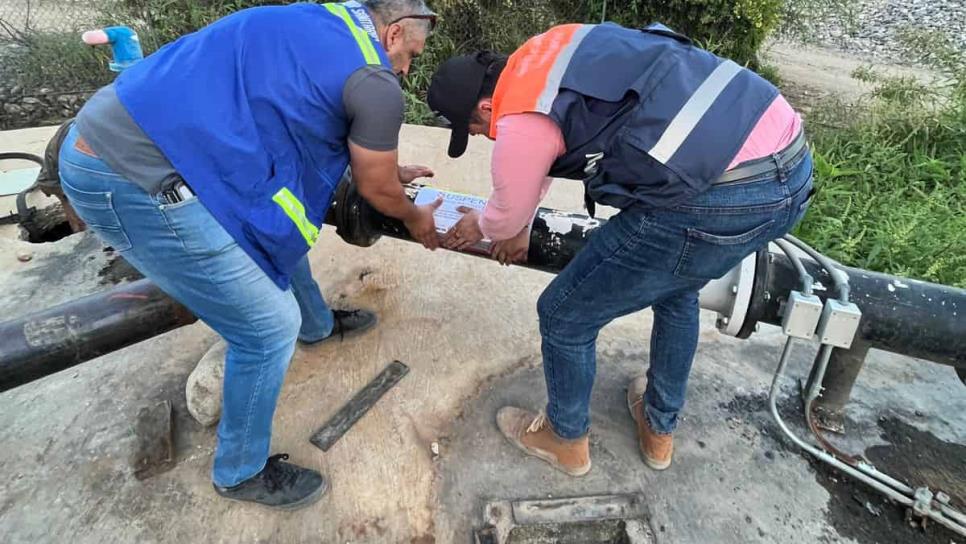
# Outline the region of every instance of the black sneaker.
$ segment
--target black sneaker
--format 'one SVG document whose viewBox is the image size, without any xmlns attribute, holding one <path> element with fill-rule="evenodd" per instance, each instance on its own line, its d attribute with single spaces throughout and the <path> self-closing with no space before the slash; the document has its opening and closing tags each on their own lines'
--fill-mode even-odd
<svg viewBox="0 0 966 544">
<path fill-rule="evenodd" d="M 286 454 L 278 454 L 270 457 L 262 471 L 251 478 L 235 486 L 227 488 L 214 485 L 215 491 L 223 497 L 236 501 L 251 502 L 278 509 L 293 510 L 309 505 L 317 501 L 327 489 L 327 483 L 319 472 L 284 462 L 290 457 Z"/>
<path fill-rule="evenodd" d="M 347 336 L 349 337 L 358 335 L 373 327 L 377 322 L 377 317 L 375 313 L 362 309 L 354 310 L 333 310 L 334 320 L 334 326 L 330 335 L 324 338 L 314 341 L 307 341 L 300 338 L 299 342 L 305 345 L 314 345 L 334 339 L 344 340 Z"/>
</svg>

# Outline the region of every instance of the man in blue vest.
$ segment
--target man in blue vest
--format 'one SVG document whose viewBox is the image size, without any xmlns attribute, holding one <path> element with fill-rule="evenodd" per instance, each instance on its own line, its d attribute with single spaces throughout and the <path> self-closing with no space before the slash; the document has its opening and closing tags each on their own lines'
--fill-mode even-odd
<svg viewBox="0 0 966 544">
<path fill-rule="evenodd" d="M 113 84 L 99 91 L 85 106 L 61 148 L 60 167 L 63 189 L 79 215 L 108 245 L 227 340 L 223 407 L 212 474 L 215 491 L 225 497 L 289 510 L 315 502 L 327 488 L 323 477 L 316 471 L 285 462 L 286 454 L 269 456 L 274 409 L 296 341 L 311 343 L 361 332 L 376 322 L 371 312 L 329 310 L 311 276 L 306 254 L 316 241 L 335 187 L 349 164 L 361 195 L 383 213 L 404 221 L 414 238 L 432 250 L 438 246 L 431 206 L 415 207 L 400 184 L 433 172 L 423 167 L 398 167 L 397 146 L 404 105 L 398 77 L 407 74 L 412 59 L 420 54 L 436 20 L 422 0 L 370 0 L 359 2 L 262 7 L 237 12 L 168 45 L 124 71 Z"/>
<path fill-rule="evenodd" d="M 798 116 L 774 86 L 747 69 L 695 47 L 688 39 L 659 24 L 632 30 L 614 24 L 557 26 L 529 40 L 509 57 L 485 53 L 449 59 L 434 76 L 429 92 L 429 105 L 451 123 L 450 156 L 461 155 L 471 134 L 483 134 L 495 140 L 492 164 L 494 191 L 483 213 L 468 212 L 443 240 L 447 248 L 466 248 L 486 236 L 495 242 L 493 255 L 505 264 L 525 257 L 533 211 L 549 186 L 549 176 L 583 180 L 588 210 L 597 202 L 621 210 L 589 238 L 587 245 L 547 287 L 537 304 L 548 398 L 545 414 L 507 406 L 497 413 L 497 425 L 512 444 L 575 477 L 589 472 L 589 405 L 596 369 L 595 344 L 600 329 L 615 318 L 652 306 L 654 314 L 647 375 L 632 380 L 626 397 L 645 464 L 660 471 L 671 464 L 673 445 L 671 436 L 684 403 L 687 381 L 698 338 L 698 291 L 709 281 L 723 275 L 748 255 L 788 232 L 805 212 L 811 189 L 812 164 Z"/>
</svg>

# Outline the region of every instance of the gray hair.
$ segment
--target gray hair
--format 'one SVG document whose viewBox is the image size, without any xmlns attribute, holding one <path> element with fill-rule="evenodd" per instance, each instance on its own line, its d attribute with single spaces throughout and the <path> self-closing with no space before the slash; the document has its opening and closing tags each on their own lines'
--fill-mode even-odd
<svg viewBox="0 0 966 544">
<path fill-rule="evenodd" d="M 381 25 L 386 25 L 405 17 L 415 15 L 436 15 L 433 11 L 428 8 L 424 0 L 360 0 L 361 4 L 365 6 L 376 18 Z M 430 29 L 430 22 L 424 19 L 405 19 L 406 23 L 420 29 L 428 35 Z"/>
</svg>

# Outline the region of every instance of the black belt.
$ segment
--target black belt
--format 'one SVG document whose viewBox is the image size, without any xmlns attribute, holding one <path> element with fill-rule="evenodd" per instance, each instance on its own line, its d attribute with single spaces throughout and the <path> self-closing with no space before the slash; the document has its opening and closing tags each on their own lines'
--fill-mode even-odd
<svg viewBox="0 0 966 544">
<path fill-rule="evenodd" d="M 783 168 L 799 159 L 807 149 L 806 139 L 802 130 L 787 147 L 773 155 L 741 163 L 733 169 L 727 171 L 716 180 L 711 185 L 722 185 L 740 182 L 764 175 L 777 173 L 779 168 Z M 591 217 L 595 216 L 596 203 L 591 198 L 585 189 L 584 197 L 586 209 Z"/>
<path fill-rule="evenodd" d="M 792 163 L 800 158 L 807 148 L 806 138 L 803 131 L 799 131 L 792 143 L 772 156 L 765 157 L 744 162 L 732 169 L 727 171 L 711 184 L 720 185 L 739 182 L 767 174 L 777 173 L 778 170 Z"/>
</svg>

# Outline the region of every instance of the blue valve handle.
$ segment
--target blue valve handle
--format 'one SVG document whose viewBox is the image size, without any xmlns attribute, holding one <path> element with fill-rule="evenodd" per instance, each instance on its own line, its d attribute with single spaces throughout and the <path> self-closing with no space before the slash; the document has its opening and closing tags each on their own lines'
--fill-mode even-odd
<svg viewBox="0 0 966 544">
<path fill-rule="evenodd" d="M 113 26 L 102 29 L 107 35 L 112 48 L 113 56 L 113 60 L 109 64 L 109 69 L 115 72 L 120 72 L 144 58 L 139 38 L 134 30 L 125 26 Z"/>
</svg>

